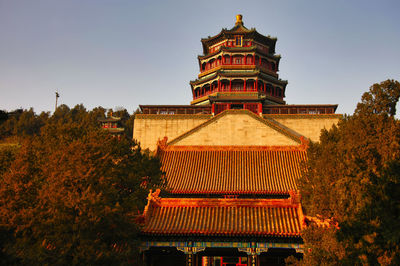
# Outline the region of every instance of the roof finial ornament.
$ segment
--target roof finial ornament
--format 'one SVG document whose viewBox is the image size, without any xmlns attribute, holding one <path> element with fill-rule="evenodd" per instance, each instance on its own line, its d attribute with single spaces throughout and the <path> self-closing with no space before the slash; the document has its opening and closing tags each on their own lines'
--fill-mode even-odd
<svg viewBox="0 0 400 266">
<path fill-rule="evenodd" d="M 239 25 L 239 24 L 243 25 L 242 16 L 243 15 L 239 14 L 237 15 L 236 16 L 236 21 L 235 25 Z"/>
</svg>

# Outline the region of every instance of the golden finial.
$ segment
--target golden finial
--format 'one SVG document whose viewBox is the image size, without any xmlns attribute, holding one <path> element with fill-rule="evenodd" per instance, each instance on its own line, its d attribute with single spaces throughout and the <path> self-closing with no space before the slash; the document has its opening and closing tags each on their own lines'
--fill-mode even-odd
<svg viewBox="0 0 400 266">
<path fill-rule="evenodd" d="M 236 16 L 236 21 L 235 25 L 242 24 L 243 24 L 242 17 L 242 16 L 243 15 L 239 14 L 237 15 Z"/>
</svg>

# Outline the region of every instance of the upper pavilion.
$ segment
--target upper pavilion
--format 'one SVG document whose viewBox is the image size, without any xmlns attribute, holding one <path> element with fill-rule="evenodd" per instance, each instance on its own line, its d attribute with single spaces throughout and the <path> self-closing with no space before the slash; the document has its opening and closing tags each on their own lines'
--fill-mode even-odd
<svg viewBox="0 0 400 266">
<path fill-rule="evenodd" d="M 200 71 L 196 80 L 190 81 L 191 90 L 193 99 L 189 105 L 140 105 L 143 114 L 206 114 L 217 115 L 225 110 L 236 109 L 246 109 L 261 116 L 265 114 L 334 114 L 338 105 L 328 105 L 324 104 L 314 105 L 288 105 L 284 100 L 288 82 L 279 78 L 278 72 L 281 55 L 274 54 L 277 38 L 262 35 L 253 28 L 249 29 L 245 27 L 241 15 L 237 15 L 234 27 L 230 29 L 222 29 L 220 33 L 215 36 L 201 39 L 204 54 L 197 57 Z"/>
<path fill-rule="evenodd" d="M 278 73 L 280 56 L 275 54 L 275 46 L 277 39 L 262 35 L 254 29 L 248 29 L 244 26 L 241 15 L 237 15 L 235 25 L 231 30 L 224 29 L 215 36 L 207 38 L 201 40 L 203 47 L 204 55 L 198 56 L 200 72 L 196 80 L 190 82 L 192 90 L 193 98 L 192 105 L 215 104 L 215 107 L 219 112 L 227 109 L 247 109 L 255 111 L 265 105 L 285 104 L 284 100 L 287 81 L 279 79 Z"/>
</svg>

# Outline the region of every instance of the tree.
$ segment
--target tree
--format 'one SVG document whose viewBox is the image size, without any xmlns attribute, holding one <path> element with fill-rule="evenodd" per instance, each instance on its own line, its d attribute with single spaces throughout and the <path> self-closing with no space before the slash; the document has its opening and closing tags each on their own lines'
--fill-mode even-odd
<svg viewBox="0 0 400 266">
<path fill-rule="evenodd" d="M 312 226 L 305 230 L 303 238 L 307 247 L 303 263 L 307 265 L 332 264 L 367 264 L 400 265 L 400 224 L 397 219 L 400 215 L 400 122 L 394 117 L 396 110 L 396 105 L 400 96 L 400 83 L 393 80 L 388 80 L 379 84 L 375 84 L 364 94 L 353 115 L 344 117 L 338 124 L 329 131 L 324 130 L 321 135 L 319 143 L 311 143 L 308 153 L 307 168 L 300 182 L 300 188 L 304 210 L 307 215 L 319 215 L 325 218 L 334 218 L 339 222 L 340 230 L 331 229 L 327 230 Z M 323 238 L 325 243 L 320 243 Z"/>
<path fill-rule="evenodd" d="M 137 144 L 127 139 L 117 140 L 101 129 L 96 122 L 87 122 L 95 116 L 88 114 L 82 105 L 70 109 L 66 106 L 60 106 L 38 135 L 29 136 L 21 140 L 20 147 L 15 154 L 15 158 L 0 175 L 0 228 L 2 235 L 3 252 L 9 261 L 25 264 L 88 264 L 124 264 L 134 259 L 137 252 L 137 236 L 138 230 L 134 220 L 139 211 L 143 209 L 148 190 L 159 186 L 161 181 L 160 162 L 142 151 Z"/>
<path fill-rule="evenodd" d="M 0 124 L 8 119 L 8 115 L 6 111 L 0 110 Z"/>
<path fill-rule="evenodd" d="M 14 111 L 11 115 L 8 115 L 6 120 L 2 123 L 0 123 L 0 140 L 11 136 L 22 136 L 22 137 L 35 135 L 39 134 L 41 128 L 46 123 L 50 113 L 44 112 L 43 111 L 40 115 L 36 115 L 32 107 L 28 110 L 22 110 L 22 109 Z"/>
</svg>

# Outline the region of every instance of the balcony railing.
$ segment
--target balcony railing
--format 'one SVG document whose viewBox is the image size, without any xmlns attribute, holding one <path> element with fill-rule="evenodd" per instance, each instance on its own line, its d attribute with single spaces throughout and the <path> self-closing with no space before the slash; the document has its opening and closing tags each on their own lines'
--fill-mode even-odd
<svg viewBox="0 0 400 266">
<path fill-rule="evenodd" d="M 205 76 L 218 70 L 221 69 L 227 68 L 232 69 L 252 69 L 259 68 L 268 73 L 274 76 L 278 76 L 277 75 L 276 71 L 273 70 L 264 65 L 261 65 L 257 63 L 245 64 L 222 63 L 221 63 L 212 67 L 201 71 L 199 75 L 199 78 Z"/>
</svg>

